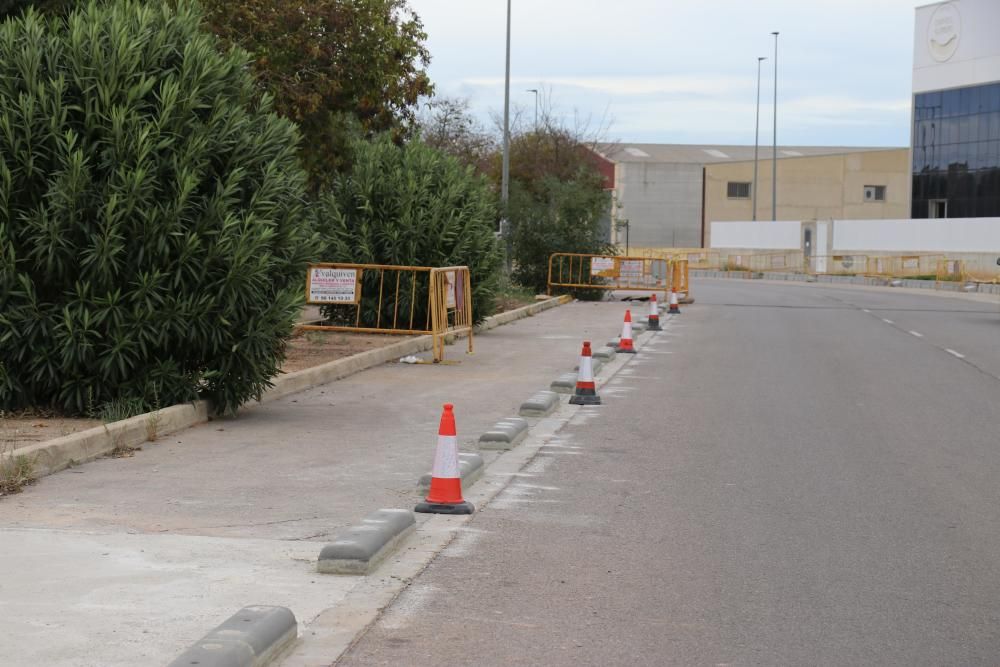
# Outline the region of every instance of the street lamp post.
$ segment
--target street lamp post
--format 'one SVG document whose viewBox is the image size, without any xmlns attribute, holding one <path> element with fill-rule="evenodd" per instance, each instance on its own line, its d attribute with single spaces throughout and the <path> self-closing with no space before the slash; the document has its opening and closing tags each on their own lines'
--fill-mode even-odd
<svg viewBox="0 0 1000 667">
<path fill-rule="evenodd" d="M 506 43 L 505 85 L 504 100 L 503 137 L 501 187 L 501 234 L 504 239 L 506 254 L 505 264 L 508 275 L 512 268 L 512 251 L 508 215 L 510 151 L 509 108 L 510 86 L 510 46 L 511 24 L 511 0 L 507 0 Z"/>
<path fill-rule="evenodd" d="M 776 214 L 777 172 L 777 61 L 778 38 L 779 32 L 776 31 L 771 33 L 774 37 L 774 96 L 773 119 L 773 143 L 772 166 L 772 222 L 777 220 Z"/>
<path fill-rule="evenodd" d="M 537 132 L 538 112 L 538 89 L 527 89 L 526 93 L 527 92 L 534 93 L 534 128 Z"/>
<path fill-rule="evenodd" d="M 757 198 L 758 176 L 758 159 L 759 135 L 760 88 L 761 74 L 761 65 L 762 61 L 766 60 L 766 57 L 758 57 L 757 96 L 756 108 L 755 129 L 754 164 L 752 187 L 752 220 L 757 221 Z"/>
</svg>

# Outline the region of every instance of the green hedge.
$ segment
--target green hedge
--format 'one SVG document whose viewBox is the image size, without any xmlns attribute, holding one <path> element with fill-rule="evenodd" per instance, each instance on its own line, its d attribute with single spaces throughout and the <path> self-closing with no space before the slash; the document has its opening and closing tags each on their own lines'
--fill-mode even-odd
<svg viewBox="0 0 1000 667">
<path fill-rule="evenodd" d="M 304 200 L 304 174 L 296 158 L 298 135 L 293 125 L 272 113 L 269 99 L 259 100 L 243 52 L 219 53 L 214 37 L 201 32 L 201 15 L 194 4 L 118 0 L 104 5 L 90 4 L 62 18 L 44 19 L 32 10 L 0 25 L 0 409 L 47 405 L 76 414 L 121 397 L 168 404 L 206 396 L 225 412 L 261 395 L 278 369 L 289 333 L 301 305 L 305 262 L 316 248 Z"/>
</svg>

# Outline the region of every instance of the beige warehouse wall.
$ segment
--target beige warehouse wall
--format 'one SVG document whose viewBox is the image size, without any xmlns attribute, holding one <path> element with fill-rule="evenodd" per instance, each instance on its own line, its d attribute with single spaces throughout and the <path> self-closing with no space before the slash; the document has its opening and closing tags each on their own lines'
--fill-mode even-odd
<svg viewBox="0 0 1000 667">
<path fill-rule="evenodd" d="M 909 217 L 910 201 L 910 158 L 908 149 L 881 150 L 827 156 L 782 158 L 778 160 L 778 220 L 855 219 L 897 219 Z M 705 204 L 706 234 L 710 233 L 710 222 L 752 220 L 751 199 L 730 199 L 727 195 L 728 182 L 752 182 L 753 161 L 709 165 L 705 169 Z M 771 221 L 772 164 L 770 160 L 760 160 L 758 164 L 758 183 L 757 220 Z M 886 200 L 882 202 L 864 202 L 864 185 L 886 185 Z"/>
</svg>

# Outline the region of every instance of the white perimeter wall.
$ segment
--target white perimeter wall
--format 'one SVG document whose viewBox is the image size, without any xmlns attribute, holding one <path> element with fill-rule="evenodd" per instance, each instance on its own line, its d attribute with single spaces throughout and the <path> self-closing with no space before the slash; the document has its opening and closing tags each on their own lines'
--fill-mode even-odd
<svg viewBox="0 0 1000 667">
<path fill-rule="evenodd" d="M 1000 218 L 967 218 L 961 219 L 927 220 L 887 220 L 835 221 L 833 228 L 833 250 L 838 251 L 884 251 L 888 252 L 915 251 L 968 253 L 984 253 L 1000 251 Z"/>
<path fill-rule="evenodd" d="M 954 218 L 938 220 L 839 220 L 830 222 L 832 234 L 832 249 L 834 253 L 864 251 L 894 253 L 917 251 L 936 253 L 1000 253 L 1000 218 Z M 772 222 L 711 222 L 711 248 L 779 250 L 801 250 L 801 222 Z M 827 247 L 816 237 L 816 254 L 823 254 L 822 248 Z"/>
<path fill-rule="evenodd" d="M 767 249 L 780 250 L 796 250 L 801 248 L 801 223 L 796 221 L 792 222 L 781 221 L 775 222 L 711 222 L 711 248 Z"/>
</svg>

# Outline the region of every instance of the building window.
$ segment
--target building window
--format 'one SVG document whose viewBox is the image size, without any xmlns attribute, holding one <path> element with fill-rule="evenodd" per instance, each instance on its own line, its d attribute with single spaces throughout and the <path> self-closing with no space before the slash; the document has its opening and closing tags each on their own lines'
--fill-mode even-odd
<svg viewBox="0 0 1000 667">
<path fill-rule="evenodd" d="M 864 185 L 864 202 L 880 202 L 885 201 L 886 190 L 886 186 L 878 185 Z"/>
<path fill-rule="evenodd" d="M 728 182 L 727 189 L 727 196 L 731 199 L 749 199 L 750 195 L 751 183 L 747 182 Z"/>
</svg>

